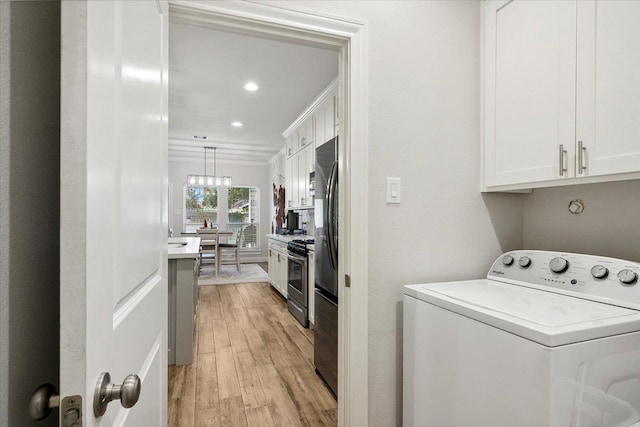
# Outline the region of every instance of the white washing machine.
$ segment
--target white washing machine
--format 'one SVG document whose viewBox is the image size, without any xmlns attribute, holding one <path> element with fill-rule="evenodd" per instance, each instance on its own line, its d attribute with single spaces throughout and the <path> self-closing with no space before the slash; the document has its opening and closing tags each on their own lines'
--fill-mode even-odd
<svg viewBox="0 0 640 427">
<path fill-rule="evenodd" d="M 606 427 L 640 426 L 640 285 L 638 279 L 640 263 L 596 256 L 539 251 L 513 251 L 503 255 L 494 263 L 485 279 L 467 281 L 410 285 L 405 287 L 403 349 L 403 425 L 437 427 Z"/>
</svg>

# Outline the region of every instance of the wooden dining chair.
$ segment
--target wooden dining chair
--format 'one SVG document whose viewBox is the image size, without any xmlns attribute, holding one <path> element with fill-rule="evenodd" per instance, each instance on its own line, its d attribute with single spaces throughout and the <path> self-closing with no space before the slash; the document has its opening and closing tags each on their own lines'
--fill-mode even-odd
<svg viewBox="0 0 640 427">
<path fill-rule="evenodd" d="M 216 260 L 218 272 L 219 272 L 220 265 L 227 264 L 235 264 L 238 272 L 241 272 L 241 269 L 239 253 L 239 248 L 241 247 L 241 243 L 243 235 L 244 227 L 241 227 L 239 230 L 234 243 L 226 243 L 218 242 L 217 249 L 217 260 Z M 224 258 L 223 251 L 232 252 L 232 256 Z"/>
<path fill-rule="evenodd" d="M 213 260 L 215 264 L 215 273 L 217 277 L 219 271 L 218 262 L 217 251 L 219 239 L 217 228 L 201 228 L 196 231 L 196 235 L 201 238 L 200 247 L 200 271 L 201 271 L 204 258 Z"/>
</svg>

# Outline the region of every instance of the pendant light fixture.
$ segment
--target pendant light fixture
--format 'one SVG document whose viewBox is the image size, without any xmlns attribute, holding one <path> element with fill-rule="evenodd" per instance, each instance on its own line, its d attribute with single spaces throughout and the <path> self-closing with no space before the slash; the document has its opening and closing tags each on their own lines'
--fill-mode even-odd
<svg viewBox="0 0 640 427">
<path fill-rule="evenodd" d="M 226 188 L 231 188 L 231 176 L 217 176 L 216 171 L 217 164 L 216 151 L 216 147 L 203 147 L 205 151 L 204 158 L 204 175 L 187 175 L 187 181 L 188 185 L 202 185 L 219 187 Z M 214 149 L 214 171 L 213 175 L 207 175 L 207 149 Z"/>
</svg>

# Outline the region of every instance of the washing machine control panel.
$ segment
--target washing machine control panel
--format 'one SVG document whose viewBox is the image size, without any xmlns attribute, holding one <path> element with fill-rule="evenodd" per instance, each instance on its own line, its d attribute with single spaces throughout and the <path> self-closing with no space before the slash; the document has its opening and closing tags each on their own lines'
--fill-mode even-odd
<svg viewBox="0 0 640 427">
<path fill-rule="evenodd" d="M 502 255 L 495 261 L 487 277 L 494 280 L 551 291 L 614 304 L 632 308 L 640 309 L 640 263 L 636 262 L 612 258 L 581 254 L 566 253 L 547 251 L 523 251 L 510 251 Z"/>
</svg>

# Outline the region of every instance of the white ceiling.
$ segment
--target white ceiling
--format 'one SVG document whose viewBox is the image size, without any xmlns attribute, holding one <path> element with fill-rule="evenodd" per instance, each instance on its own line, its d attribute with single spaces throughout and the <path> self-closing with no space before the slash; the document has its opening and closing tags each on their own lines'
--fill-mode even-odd
<svg viewBox="0 0 640 427">
<path fill-rule="evenodd" d="M 284 146 L 283 132 L 338 74 L 338 55 L 336 51 L 222 31 L 199 26 L 174 22 L 170 24 L 169 65 L 169 158 L 174 159 L 204 159 L 203 146 L 217 147 L 217 160 L 266 163 Z M 248 92 L 243 87 L 247 81 L 254 81 L 260 88 L 255 92 Z M 207 142 L 195 141 L 192 135 L 207 135 Z M 245 124 L 240 129 L 229 124 L 237 120 Z"/>
</svg>

